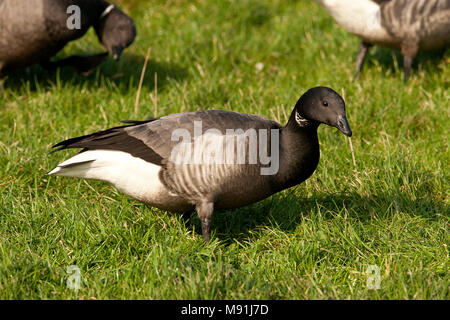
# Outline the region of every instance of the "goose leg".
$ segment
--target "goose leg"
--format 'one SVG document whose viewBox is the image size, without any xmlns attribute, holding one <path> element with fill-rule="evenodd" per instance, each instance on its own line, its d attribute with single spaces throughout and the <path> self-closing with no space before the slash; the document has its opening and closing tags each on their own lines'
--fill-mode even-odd
<svg viewBox="0 0 450 320">
<path fill-rule="evenodd" d="M 204 239 L 206 243 L 209 242 L 210 238 L 210 231 L 211 219 L 214 208 L 214 204 L 215 203 L 211 202 L 204 201 L 199 203 L 196 206 L 196 210 L 201 221 L 202 229 L 202 234 Z"/>
<path fill-rule="evenodd" d="M 363 64 L 369 50 L 372 46 L 373 45 L 364 41 L 361 41 L 358 52 L 356 60 L 356 67 L 354 77 L 354 79 L 357 79 L 359 76 L 362 70 Z"/>
<path fill-rule="evenodd" d="M 403 63 L 404 79 L 405 83 L 409 78 L 411 70 L 412 64 L 414 58 L 417 54 L 418 50 L 418 45 L 417 41 L 416 41 L 409 39 L 402 44 L 401 50 L 403 57 Z"/>
<path fill-rule="evenodd" d="M 412 64 L 413 58 L 408 56 L 404 56 L 403 61 L 404 76 L 404 80 L 406 83 L 409 78 Z"/>
</svg>

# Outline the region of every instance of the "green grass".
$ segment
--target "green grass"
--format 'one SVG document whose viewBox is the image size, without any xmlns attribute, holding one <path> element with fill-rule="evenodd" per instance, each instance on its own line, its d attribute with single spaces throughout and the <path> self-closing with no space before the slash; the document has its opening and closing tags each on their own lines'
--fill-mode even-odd
<svg viewBox="0 0 450 320">
<path fill-rule="evenodd" d="M 317 5 L 309 1 L 255 0 L 233 1 L 136 1 L 121 1 L 137 23 L 138 37 L 117 64 L 110 58 L 92 75 L 84 79 L 70 69 L 48 72 L 36 66 L 9 74 L 0 97 L 0 299 L 449 299 L 449 108 L 450 50 L 420 54 L 415 63 L 412 77 L 406 85 L 402 80 L 401 57 L 393 51 L 377 48 L 370 52 L 360 81 L 352 82 L 358 39 L 341 28 Z M 150 46 L 151 54 L 141 94 L 138 119 L 154 116 L 154 73 L 158 74 L 157 115 L 201 109 L 222 109 L 259 114 L 285 122 L 284 111 L 289 114 L 300 95 L 308 88 L 319 85 L 330 86 L 345 96 L 356 162 L 354 167 L 347 138 L 334 128 L 323 126 L 319 129 L 321 160 L 315 174 L 304 183 L 249 207 L 214 214 L 212 241 L 205 245 L 199 232 L 200 223 L 193 213 L 191 223 L 185 225 L 180 216 L 148 207 L 126 197 L 105 183 L 68 178 L 49 177 L 44 174 L 74 152 L 60 152 L 49 156 L 50 147 L 61 140 L 118 125 L 121 119 L 134 119 L 134 103 L 145 54 Z M 86 37 L 67 46 L 59 57 L 77 53 L 96 53 L 102 50 L 92 30 Z M 78 291 L 67 288 L 67 267 L 78 265 L 83 283 Z M 373 264 L 380 269 L 380 290 L 368 290 L 366 269 Z M 262 71 L 254 66 L 263 62 Z"/>
</svg>

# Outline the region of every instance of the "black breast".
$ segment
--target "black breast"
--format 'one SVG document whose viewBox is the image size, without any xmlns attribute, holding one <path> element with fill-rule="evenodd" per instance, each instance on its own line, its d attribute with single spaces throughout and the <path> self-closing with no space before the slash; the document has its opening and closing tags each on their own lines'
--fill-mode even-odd
<svg viewBox="0 0 450 320">
<path fill-rule="evenodd" d="M 272 189 L 274 193 L 294 186 L 306 180 L 313 174 L 317 167 L 319 161 L 320 155 L 319 145 L 317 133 L 317 128 L 306 129 L 304 128 L 296 128 L 292 129 L 287 127 L 282 130 L 280 142 L 280 166 L 278 174 L 274 176 L 271 182 Z"/>
</svg>

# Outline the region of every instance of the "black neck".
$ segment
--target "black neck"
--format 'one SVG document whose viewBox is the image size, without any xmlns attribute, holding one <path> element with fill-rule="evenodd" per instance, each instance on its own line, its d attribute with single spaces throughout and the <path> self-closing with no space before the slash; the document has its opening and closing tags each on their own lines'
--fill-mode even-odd
<svg viewBox="0 0 450 320">
<path fill-rule="evenodd" d="M 50 38 L 55 42 L 61 41 L 64 44 L 70 41 L 78 38 L 84 35 L 92 25 L 97 25 L 104 10 L 111 4 L 103 0 L 65 0 L 58 1 L 46 0 L 44 3 L 44 15 L 46 30 Z M 67 8 L 72 5 L 75 5 L 79 7 L 82 15 L 80 29 L 71 29 L 67 28 L 67 18 L 68 20 Z"/>
<path fill-rule="evenodd" d="M 307 119 L 303 116 L 304 115 L 298 114 L 297 108 L 294 108 L 286 125 L 285 128 L 293 132 L 300 131 L 307 132 L 312 131 L 316 131 L 319 125 L 320 124 L 316 121 Z"/>
<path fill-rule="evenodd" d="M 318 123 L 312 121 L 303 127 L 299 126 L 295 119 L 295 114 L 293 113 L 285 127 L 281 129 L 280 136 L 279 167 L 279 171 L 274 177 L 274 185 L 282 188 L 281 190 L 298 184 L 307 179 L 316 169 L 320 155 L 318 138 L 317 133 Z"/>
</svg>

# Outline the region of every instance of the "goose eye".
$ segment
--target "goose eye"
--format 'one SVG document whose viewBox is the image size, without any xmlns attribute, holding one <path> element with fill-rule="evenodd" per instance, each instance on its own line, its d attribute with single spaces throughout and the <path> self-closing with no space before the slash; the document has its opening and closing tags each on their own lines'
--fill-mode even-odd
<svg viewBox="0 0 450 320">
<path fill-rule="evenodd" d="M 323 104 L 326 108 L 328 106 L 328 102 L 327 101 L 323 101 Z"/>
</svg>

